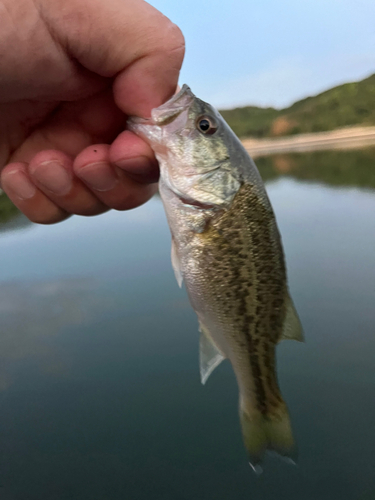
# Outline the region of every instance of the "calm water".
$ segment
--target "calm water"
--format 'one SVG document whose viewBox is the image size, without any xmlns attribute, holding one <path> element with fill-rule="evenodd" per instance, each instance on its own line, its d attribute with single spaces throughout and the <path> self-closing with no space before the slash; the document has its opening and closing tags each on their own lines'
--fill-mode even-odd
<svg viewBox="0 0 375 500">
<path fill-rule="evenodd" d="M 375 500 L 375 152 L 353 153 L 323 153 L 307 156 L 281 157 L 259 161 L 283 237 L 290 279 L 290 288 L 305 329 L 307 343 L 283 342 L 278 348 L 280 384 L 291 413 L 300 456 L 297 468 L 271 457 L 267 459 L 263 476 L 255 477 L 247 463 L 238 422 L 236 384 L 228 362 L 220 366 L 203 388 L 199 383 L 197 322 L 184 291 L 177 288 L 170 264 L 170 238 L 160 200 L 155 199 L 142 208 L 128 213 L 113 212 L 91 219 L 75 217 L 59 225 L 47 227 L 32 225 L 20 217 L 2 226 L 0 238 L 0 500 L 159 500 L 284 499 L 293 500 Z"/>
</svg>

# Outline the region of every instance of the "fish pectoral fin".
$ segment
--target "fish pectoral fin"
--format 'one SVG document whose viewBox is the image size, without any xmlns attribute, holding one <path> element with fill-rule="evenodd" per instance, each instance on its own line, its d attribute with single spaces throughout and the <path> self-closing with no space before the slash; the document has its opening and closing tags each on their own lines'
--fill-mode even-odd
<svg viewBox="0 0 375 500">
<path fill-rule="evenodd" d="M 172 238 L 171 253 L 171 259 L 172 265 L 175 275 L 177 282 L 180 288 L 182 287 L 183 278 L 181 269 L 181 265 L 179 257 L 178 257 L 176 245 L 173 239 Z"/>
<path fill-rule="evenodd" d="M 302 342 L 304 341 L 304 337 L 303 330 L 300 320 L 296 311 L 293 303 L 290 297 L 288 296 L 286 314 L 283 326 L 283 330 L 279 341 L 284 340 L 296 340 Z"/>
<path fill-rule="evenodd" d="M 199 329 L 201 333 L 200 338 L 200 352 L 199 356 L 200 364 L 200 369 L 201 383 L 204 385 L 211 374 L 214 370 L 225 358 L 223 354 L 212 339 L 212 338 L 208 331 L 200 321 L 199 323 Z"/>
</svg>

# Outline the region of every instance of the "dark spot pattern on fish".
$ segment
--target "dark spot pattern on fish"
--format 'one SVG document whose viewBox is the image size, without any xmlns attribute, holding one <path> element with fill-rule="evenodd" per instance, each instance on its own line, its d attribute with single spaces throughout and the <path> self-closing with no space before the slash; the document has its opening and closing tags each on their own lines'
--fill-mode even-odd
<svg viewBox="0 0 375 500">
<path fill-rule="evenodd" d="M 204 232 L 198 235 L 200 246 L 205 248 L 198 263 L 202 270 L 203 282 L 199 284 L 199 288 L 204 291 L 204 301 L 217 316 L 235 357 L 234 362 L 243 375 L 243 380 L 250 379 L 252 384 L 248 389 L 251 393 L 248 398 L 254 401 L 255 408 L 264 416 L 277 414 L 277 410 L 283 403 L 278 385 L 275 369 L 275 346 L 280 338 L 285 317 L 287 293 L 286 274 L 282 249 L 271 208 L 263 203 L 254 186 L 250 184 L 244 184 L 237 194 L 230 209 L 222 213 L 208 224 Z M 219 294 L 219 290 L 226 290 Z"/>
</svg>

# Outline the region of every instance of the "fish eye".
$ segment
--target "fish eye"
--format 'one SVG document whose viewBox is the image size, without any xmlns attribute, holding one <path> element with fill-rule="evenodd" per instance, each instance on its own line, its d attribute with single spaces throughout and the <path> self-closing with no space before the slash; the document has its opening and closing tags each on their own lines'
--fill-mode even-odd
<svg viewBox="0 0 375 500">
<path fill-rule="evenodd" d="M 206 116 L 202 116 L 198 118 L 197 123 L 197 127 L 199 131 L 206 135 L 211 135 L 215 133 L 217 129 L 218 128 L 216 123 L 213 119 L 213 118 Z"/>
</svg>

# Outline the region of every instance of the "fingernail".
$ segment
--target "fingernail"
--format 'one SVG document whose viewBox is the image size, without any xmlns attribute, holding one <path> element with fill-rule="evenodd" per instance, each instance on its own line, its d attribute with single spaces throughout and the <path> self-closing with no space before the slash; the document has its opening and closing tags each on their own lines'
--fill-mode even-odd
<svg viewBox="0 0 375 500">
<path fill-rule="evenodd" d="M 65 195 L 71 190 L 72 184 L 72 178 L 70 173 L 61 163 L 54 161 L 48 161 L 40 164 L 33 168 L 31 172 L 32 177 L 35 178 L 40 185 L 58 196 Z"/>
<path fill-rule="evenodd" d="M 157 166 L 156 162 L 152 162 L 148 157 L 144 156 L 134 158 L 120 159 L 114 162 L 115 165 L 124 170 L 128 174 L 139 182 L 151 183 L 157 181 L 159 177 L 159 170 Z"/>
<path fill-rule="evenodd" d="M 113 189 L 117 183 L 118 179 L 114 171 L 108 163 L 102 162 L 98 162 L 96 163 L 88 164 L 77 171 L 77 175 L 90 187 L 98 191 L 107 191 Z"/>
<path fill-rule="evenodd" d="M 36 188 L 25 173 L 19 170 L 6 172 L 3 177 L 3 183 L 6 187 L 8 189 L 20 199 L 25 200 L 32 198 L 36 192 Z"/>
</svg>

